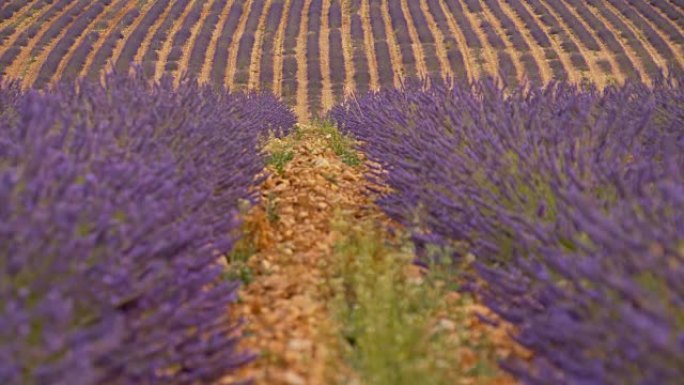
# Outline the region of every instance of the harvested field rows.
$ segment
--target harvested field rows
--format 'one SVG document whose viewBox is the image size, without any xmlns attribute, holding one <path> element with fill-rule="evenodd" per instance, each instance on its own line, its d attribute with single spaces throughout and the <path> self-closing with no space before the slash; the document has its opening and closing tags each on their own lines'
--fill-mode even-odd
<svg viewBox="0 0 684 385">
<path fill-rule="evenodd" d="M 650 2 L 642 0 L 504 0 L 413 0 L 248 0 L 244 1 L 224 0 L 177 2 L 166 0 L 140 2 L 129 0 L 81 1 L 10 1 L 0 9 L 0 72 L 8 77 L 21 78 L 23 86 L 42 86 L 59 79 L 71 80 L 81 75 L 96 79 L 109 68 L 127 72 L 134 62 L 142 66 L 147 77 L 158 79 L 166 73 L 178 77 L 186 73 L 204 82 L 233 89 L 271 90 L 295 108 L 302 121 L 320 115 L 347 94 L 400 85 L 406 77 L 443 76 L 471 80 L 487 75 L 499 76 L 512 86 L 523 80 L 537 86 L 552 80 L 592 81 L 601 86 L 638 78 L 648 81 L 665 69 L 680 72 L 684 63 L 684 10 L 673 0 Z"/>
</svg>

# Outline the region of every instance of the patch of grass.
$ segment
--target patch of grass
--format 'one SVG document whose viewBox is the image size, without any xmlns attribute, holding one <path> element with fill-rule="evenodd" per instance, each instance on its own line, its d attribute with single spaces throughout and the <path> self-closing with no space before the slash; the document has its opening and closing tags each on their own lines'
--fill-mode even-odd
<svg viewBox="0 0 684 385">
<path fill-rule="evenodd" d="M 301 128 L 297 125 L 290 134 L 283 138 L 277 138 L 272 134 L 262 139 L 262 145 L 267 155 L 267 164 L 273 166 L 278 174 L 282 175 L 284 172 L 285 165 L 291 161 L 294 157 L 294 153 L 293 149 L 295 144 L 302 139 L 303 135 Z"/>
<path fill-rule="evenodd" d="M 256 253 L 255 246 L 247 239 L 250 237 L 245 237 L 238 241 L 232 252 L 225 256 L 228 266 L 223 275 L 224 279 L 234 281 L 240 281 L 246 285 L 253 281 L 253 272 L 247 263 L 250 257 Z"/>
<path fill-rule="evenodd" d="M 271 152 L 268 158 L 267 163 L 273 166 L 281 176 L 284 172 L 284 168 L 286 164 L 294 158 L 294 152 L 288 149 L 282 149 L 284 150 L 279 150 Z"/>
<path fill-rule="evenodd" d="M 335 125 L 329 122 L 319 122 L 317 125 L 327 140 L 330 147 L 337 156 L 347 165 L 353 167 L 360 165 L 361 161 L 355 149 L 355 143 L 354 139 L 347 135 L 342 135 Z"/>
<path fill-rule="evenodd" d="M 382 240 L 386 238 L 369 224 L 354 226 L 339 220 L 335 224 L 336 229 L 345 236 L 336 246 L 335 265 L 332 282 L 335 299 L 333 306 L 341 330 L 346 359 L 358 377 L 358 383 L 370 385 L 405 385 L 424 384 L 431 385 L 471 383 L 474 376 L 480 379 L 496 374 L 496 369 L 479 352 L 478 342 L 470 342 L 464 327 L 466 315 L 463 309 L 469 298 L 462 296 L 463 303 L 455 309 L 445 301 L 446 294 L 453 289 L 437 274 L 430 273 L 426 276 L 415 276 L 407 273 L 413 254 L 412 247 L 387 244 Z M 468 356 L 469 365 L 459 364 L 459 359 Z"/>
<path fill-rule="evenodd" d="M 273 192 L 269 192 L 266 203 L 266 214 L 267 218 L 270 223 L 274 223 L 278 221 L 280 218 L 278 214 L 277 213 L 277 204 L 275 201 L 275 195 Z"/>
</svg>

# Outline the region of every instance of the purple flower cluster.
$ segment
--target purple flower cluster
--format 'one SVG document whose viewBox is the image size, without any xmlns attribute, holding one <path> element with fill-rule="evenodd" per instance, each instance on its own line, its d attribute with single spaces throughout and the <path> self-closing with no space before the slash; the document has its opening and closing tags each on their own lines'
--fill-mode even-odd
<svg viewBox="0 0 684 385">
<path fill-rule="evenodd" d="M 294 115 L 271 96 L 218 93 L 185 80 L 175 89 L 170 78 L 151 86 L 138 70 L 137 77 L 107 76 L 105 81 L 58 85 L 45 92 L 25 91 L 5 82 L 0 88 L 0 227 L 0 384 L 180 384 L 211 383 L 252 358 L 250 354 L 237 350 L 238 322 L 227 307 L 236 297 L 236 283 L 225 281 L 216 259 L 231 249 L 237 235 L 239 199 L 252 199 L 250 191 L 264 163 L 256 148 L 259 135 L 270 129 L 284 134 L 294 123 Z"/>
<path fill-rule="evenodd" d="M 518 341 L 536 354 L 531 362 L 507 361 L 503 365 L 527 384 L 679 384 L 684 376 L 684 159 L 684 91 L 682 79 L 659 80 L 652 88 L 635 82 L 602 91 L 555 83 L 543 88 L 505 90 L 489 80 L 466 85 L 412 84 L 401 90 L 381 91 L 335 107 L 330 115 L 341 128 L 356 135 L 371 160 L 379 165 L 371 177 L 388 185 L 392 191 L 379 197 L 378 204 L 393 218 L 404 224 L 413 234 L 422 263 L 447 253 L 448 260 L 469 261 L 461 256 L 472 253 L 478 278 L 469 286 L 481 294 L 489 307 L 519 328 Z"/>
</svg>

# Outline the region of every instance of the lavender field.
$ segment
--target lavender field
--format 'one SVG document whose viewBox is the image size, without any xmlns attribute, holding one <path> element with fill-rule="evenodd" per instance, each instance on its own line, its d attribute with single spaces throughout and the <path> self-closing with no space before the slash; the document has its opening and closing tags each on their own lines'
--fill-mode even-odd
<svg viewBox="0 0 684 385">
<path fill-rule="evenodd" d="M 0 385 L 70 384 L 458 385 L 681 385 L 684 373 L 684 1 L 671 0 L 0 0 Z"/>
</svg>

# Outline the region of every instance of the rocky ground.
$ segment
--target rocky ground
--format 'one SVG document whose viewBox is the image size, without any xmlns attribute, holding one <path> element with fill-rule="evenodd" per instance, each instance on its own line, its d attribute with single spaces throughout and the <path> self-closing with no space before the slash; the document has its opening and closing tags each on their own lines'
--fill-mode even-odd
<svg viewBox="0 0 684 385">
<path fill-rule="evenodd" d="M 358 306 L 344 300 L 350 282 L 359 281 L 357 277 L 342 277 L 340 261 L 354 258 L 359 249 L 350 253 L 342 251 L 339 246 L 350 239 L 380 239 L 381 248 L 391 251 L 374 253 L 392 258 L 392 264 L 374 263 L 372 269 L 402 264 L 400 275 L 389 280 L 393 285 L 404 286 L 409 282 L 426 285 L 428 273 L 410 264 L 410 258 L 394 257 L 405 249 L 396 233 L 386 231 L 393 225 L 373 203 L 367 192 L 363 155 L 352 150 L 349 141 L 330 127 L 306 126 L 284 139 L 270 139 L 266 146 L 271 158 L 266 178 L 260 188 L 261 203 L 250 210 L 245 223 L 246 237 L 230 259 L 230 275 L 245 282 L 235 312 L 246 321 L 242 346 L 258 354 L 256 361 L 225 382 L 252 378 L 256 384 L 280 385 L 357 384 L 375 384 L 373 365 L 365 365 L 368 355 L 360 355 L 354 343 L 344 338 L 345 320 L 340 314 L 349 314 Z M 496 361 L 511 354 L 527 354 L 512 342 L 507 327 L 492 328 L 478 321 L 475 312 L 490 314 L 486 308 L 450 290 L 438 297 L 439 306 L 431 306 L 428 314 L 419 314 L 419 319 L 426 319 L 425 335 L 430 336 L 439 331 L 441 340 L 455 339 L 448 352 L 442 345 L 436 364 L 453 368 L 453 384 L 512 384 L 513 380 L 496 369 Z M 421 366 L 410 362 L 412 358 L 387 346 L 384 363 Z M 431 362 L 429 347 L 421 356 L 420 362 Z M 484 364 L 492 369 L 485 372 L 474 370 Z M 454 362 L 443 363 L 446 352 Z M 413 318 L 406 318 L 410 327 L 415 327 Z M 381 270 L 372 272 L 380 277 L 387 274 Z M 359 264 L 361 270 L 370 269 Z"/>
</svg>

